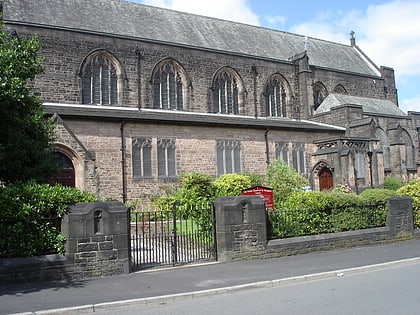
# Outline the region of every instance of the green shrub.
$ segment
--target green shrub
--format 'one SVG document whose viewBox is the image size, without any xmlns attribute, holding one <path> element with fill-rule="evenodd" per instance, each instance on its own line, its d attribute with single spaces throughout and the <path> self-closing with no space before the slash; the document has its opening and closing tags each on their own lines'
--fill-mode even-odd
<svg viewBox="0 0 420 315">
<path fill-rule="evenodd" d="M 44 185 L 28 182 L 7 186 L 0 189 L 0 207 L 1 211 L 0 224 L 0 257 L 19 257 L 32 256 L 53 253 L 62 253 L 64 250 L 64 238 L 60 233 L 61 218 L 68 210 L 70 205 L 79 202 L 88 202 L 97 201 L 96 197 L 89 193 L 80 191 L 74 188 L 69 187 Z"/>
<path fill-rule="evenodd" d="M 390 192 L 369 191 L 367 190 L 359 196 L 352 193 L 340 193 L 335 191 L 325 193 L 329 202 L 328 211 L 330 214 L 330 232 L 337 232 L 361 229 L 372 227 L 382 226 L 385 224 L 386 214 L 386 204 L 387 196 Z"/>
<path fill-rule="evenodd" d="M 386 191 L 366 192 L 364 197 L 351 193 L 345 193 L 333 190 L 328 192 L 293 192 L 283 201 L 279 210 L 268 213 L 269 227 L 269 234 L 271 238 L 282 237 L 299 236 L 324 233 L 363 229 L 371 227 L 384 226 L 386 217 L 386 204 L 387 196 L 396 193 L 391 191 Z"/>
<path fill-rule="evenodd" d="M 215 196 L 215 188 L 212 182 L 212 179 L 210 175 L 199 173 L 191 173 L 180 176 L 180 188 L 176 194 L 178 196 L 180 204 L 191 205 L 196 205 L 202 203 L 206 203 L 213 200 Z"/>
<path fill-rule="evenodd" d="M 268 168 L 266 181 L 267 181 L 269 187 L 273 189 L 273 195 L 274 199 L 275 207 L 278 207 L 293 191 L 299 190 L 303 187 L 308 185 L 308 181 L 304 177 L 297 173 L 294 168 L 289 167 L 282 159 L 278 159 L 271 163 Z"/>
<path fill-rule="evenodd" d="M 161 197 L 154 201 L 153 205 L 159 209 L 156 213 L 155 220 L 166 220 L 172 217 L 174 205 L 176 205 L 177 217 L 187 220 L 193 220 L 193 223 L 197 225 L 202 233 L 209 233 L 211 230 L 211 225 L 212 213 L 208 211 L 209 207 L 208 204 L 214 200 L 216 189 L 213 183 L 210 175 L 199 173 L 189 173 L 180 176 L 177 188 L 170 194 Z"/>
<path fill-rule="evenodd" d="M 397 193 L 401 195 L 410 197 L 412 201 L 412 205 L 414 218 L 414 223 L 416 227 L 420 227 L 420 181 L 418 178 L 417 180 L 413 180 L 409 182 L 405 185 L 399 189 L 398 188 Z"/>
<path fill-rule="evenodd" d="M 246 175 L 236 174 L 235 172 L 231 174 L 225 174 L 221 176 L 214 181 L 214 185 L 216 190 L 216 197 L 229 196 L 237 196 L 242 194 L 242 190 L 252 187 L 252 181 L 250 177 Z"/>
<path fill-rule="evenodd" d="M 384 178 L 383 189 L 384 187 L 384 189 L 396 191 L 403 186 L 402 180 L 394 177 L 388 176 Z"/>
<path fill-rule="evenodd" d="M 348 208 L 357 207 L 360 203 L 360 199 L 358 195 L 351 193 L 345 193 L 332 190 L 334 191 L 328 192 L 323 192 L 328 203 L 327 210 L 328 214 L 338 210 Z"/>
<path fill-rule="evenodd" d="M 272 237 L 284 237 L 299 236 L 324 233 L 328 230 L 328 216 L 325 210 L 327 206 L 327 202 L 323 193 L 317 192 L 307 192 L 295 191 L 290 194 L 282 203 L 280 208 L 268 213 L 269 225 L 269 235 Z"/>
<path fill-rule="evenodd" d="M 398 196 L 398 195 L 397 191 L 390 189 L 371 188 L 373 189 L 367 189 L 365 190 L 359 195 L 363 202 L 368 203 L 377 204 L 381 204 L 386 205 L 388 198 L 394 196 Z"/>
<path fill-rule="evenodd" d="M 263 186 L 264 178 L 264 177 L 254 173 L 245 172 L 241 174 L 244 175 L 250 178 L 251 182 L 251 187 L 256 186 Z M 249 188 L 248 186 L 247 188 Z"/>
</svg>

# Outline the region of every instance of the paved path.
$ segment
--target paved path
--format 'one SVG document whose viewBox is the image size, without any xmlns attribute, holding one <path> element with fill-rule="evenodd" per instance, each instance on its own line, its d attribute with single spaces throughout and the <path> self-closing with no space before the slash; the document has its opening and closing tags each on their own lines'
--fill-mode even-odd
<svg viewBox="0 0 420 315">
<path fill-rule="evenodd" d="M 410 263 L 420 263 L 420 239 L 381 245 L 299 255 L 272 259 L 243 261 L 230 263 L 217 263 L 176 268 L 145 271 L 125 275 L 69 282 L 55 282 L 7 285 L 0 285 L 0 314 L 24 313 L 31 314 L 59 314 L 65 312 L 70 314 L 82 311 L 91 312 L 95 310 L 118 307 L 120 305 L 129 303 L 148 303 L 177 298 L 182 298 L 200 295 L 212 294 L 223 291 L 232 291 L 257 286 L 274 286 L 289 281 L 306 281 L 311 278 L 329 277 L 370 268 L 383 268 L 393 264 Z M 45 313 L 41 310 L 50 310 Z"/>
</svg>

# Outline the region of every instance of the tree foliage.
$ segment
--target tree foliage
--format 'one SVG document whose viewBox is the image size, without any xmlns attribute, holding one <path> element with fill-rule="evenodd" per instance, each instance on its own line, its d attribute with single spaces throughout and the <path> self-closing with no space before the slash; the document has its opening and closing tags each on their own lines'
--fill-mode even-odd
<svg viewBox="0 0 420 315">
<path fill-rule="evenodd" d="M 41 101 L 33 94 L 29 83 L 34 79 L 36 75 L 42 72 L 42 60 L 39 54 L 40 43 L 36 37 L 20 37 L 16 34 L 7 34 L 0 23 L 0 145 L 0 182 L 8 184 L 20 181 L 34 180 L 41 181 L 47 178 L 55 170 L 52 166 L 51 142 L 53 129 L 52 122 L 45 122 Z"/>
<path fill-rule="evenodd" d="M 269 187 L 273 189 L 274 198 L 275 206 L 277 207 L 294 191 L 298 190 L 307 185 L 308 185 L 308 181 L 302 176 L 296 172 L 296 170 L 290 167 L 281 159 L 278 159 L 269 165 L 267 172 L 267 182 Z"/>
</svg>

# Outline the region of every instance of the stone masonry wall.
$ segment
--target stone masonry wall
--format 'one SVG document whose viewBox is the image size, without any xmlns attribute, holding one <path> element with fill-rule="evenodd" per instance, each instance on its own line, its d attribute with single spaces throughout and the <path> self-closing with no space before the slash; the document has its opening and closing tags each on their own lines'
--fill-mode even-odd
<svg viewBox="0 0 420 315">
<path fill-rule="evenodd" d="M 43 101 L 81 104 L 81 87 L 80 68 L 85 57 L 94 51 L 103 49 L 111 53 L 122 65 L 124 84 L 124 99 L 122 103 L 124 107 L 134 107 L 151 108 L 152 96 L 151 75 L 156 65 L 164 59 L 171 58 L 178 62 L 185 70 L 192 85 L 187 96 L 190 111 L 207 113 L 211 107 L 211 87 L 214 74 L 223 67 L 228 66 L 237 71 L 244 85 L 243 104 L 244 110 L 243 114 L 251 116 L 260 116 L 265 113 L 264 102 L 264 87 L 271 74 L 280 73 L 288 83 L 291 91 L 295 91 L 294 84 L 295 73 L 293 65 L 289 61 L 279 62 L 221 53 L 154 43 L 142 42 L 108 36 L 86 34 L 66 31 L 43 29 L 36 29 L 24 26 L 14 26 L 20 35 L 38 33 L 41 43 L 41 52 L 45 59 L 44 64 L 44 73 L 38 76 L 34 84 Z M 338 83 L 343 86 L 350 95 L 383 98 L 384 85 L 391 83 L 380 79 L 373 80 L 367 77 L 363 77 L 352 74 L 327 71 L 322 69 L 310 68 L 311 74 L 308 78 L 307 86 L 311 86 L 311 82 L 322 82 L 330 94 Z M 313 96 L 309 94 L 305 99 L 310 103 L 299 105 L 305 107 L 313 107 Z M 257 69 L 256 84 L 257 90 L 254 91 L 253 67 Z M 138 100 L 138 83 L 141 83 L 141 96 Z M 140 64 L 139 68 L 136 50 L 141 53 Z M 257 102 L 257 114 L 255 111 L 254 96 Z M 300 110 L 302 114 L 310 111 Z M 141 72 L 138 77 L 138 67 Z"/>
<path fill-rule="evenodd" d="M 61 280 L 68 281 L 75 281 L 90 278 L 123 274 L 130 272 L 129 232 L 128 209 L 120 203 L 116 202 L 109 203 L 79 203 L 71 207 L 69 214 L 65 216 L 62 225 L 62 234 L 66 237 L 65 250 L 65 255 L 48 255 L 32 257 L 0 259 L 0 283 L 4 284 L 9 283 Z"/>
<path fill-rule="evenodd" d="M 128 200 L 139 199 L 146 203 L 156 196 L 164 183 L 157 179 L 157 156 L 156 150 L 158 138 L 171 138 L 176 140 L 176 167 L 178 175 L 193 172 L 203 172 L 215 177 L 217 173 L 216 164 L 216 139 L 233 139 L 241 141 L 241 157 L 242 163 L 241 168 L 242 172 L 246 172 L 264 175 L 266 171 L 266 147 L 263 129 L 250 131 L 246 128 L 215 128 L 199 126 L 168 125 L 164 126 L 158 124 L 127 122 L 124 127 L 126 149 L 127 185 L 127 194 Z M 88 124 L 81 124 L 76 120 L 67 119 L 66 124 L 73 132 L 89 151 L 95 152 L 95 167 L 97 190 L 101 198 L 112 198 L 120 200 L 122 192 L 122 184 L 121 153 L 120 124 L 116 123 L 93 122 Z M 132 174 L 132 138 L 152 138 L 152 179 L 135 179 Z M 289 130 L 285 131 L 271 130 L 268 134 L 270 162 L 275 160 L 275 141 L 289 142 L 291 147 L 293 142 L 304 142 L 308 160 L 306 164 L 308 173 L 310 172 L 311 154 L 315 150 L 315 146 L 312 142 L 313 138 L 318 136 L 317 132 L 310 133 Z M 331 136 L 334 134 L 324 132 L 322 136 Z"/>
<path fill-rule="evenodd" d="M 413 237 L 418 237 L 419 233 L 413 229 L 413 221 L 411 203 L 411 199 L 404 197 L 389 198 L 388 207 L 387 227 L 382 227 L 353 231 L 280 239 L 268 240 L 261 227 L 266 225 L 265 209 L 263 199 L 259 197 L 242 197 L 227 197 L 219 198 L 215 203 L 218 260 L 227 262 L 235 260 L 272 258 L 291 255 L 302 254 L 311 252 L 370 245 L 409 239 Z M 243 219 L 248 218 L 247 213 L 252 213 L 250 221 Z"/>
</svg>

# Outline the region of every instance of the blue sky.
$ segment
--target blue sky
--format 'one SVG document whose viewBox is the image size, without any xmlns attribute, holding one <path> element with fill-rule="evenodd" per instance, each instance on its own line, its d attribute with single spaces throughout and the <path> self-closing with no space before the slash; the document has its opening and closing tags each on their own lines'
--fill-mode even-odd
<svg viewBox="0 0 420 315">
<path fill-rule="evenodd" d="M 394 69 L 399 98 L 399 106 L 404 111 L 420 111 L 420 55 L 420 22 L 420 0 L 354 0 L 350 1 L 324 0 L 319 1 L 307 0 L 294 1 L 274 0 L 222 0 L 202 1 L 180 0 L 127 0 L 129 1 L 224 19 L 260 26 L 346 44 L 350 44 L 350 31 L 354 31 L 357 45 L 379 66 L 386 66 Z"/>
</svg>

